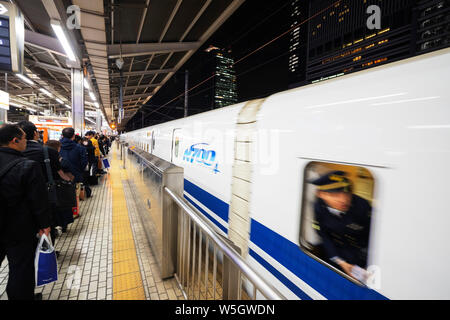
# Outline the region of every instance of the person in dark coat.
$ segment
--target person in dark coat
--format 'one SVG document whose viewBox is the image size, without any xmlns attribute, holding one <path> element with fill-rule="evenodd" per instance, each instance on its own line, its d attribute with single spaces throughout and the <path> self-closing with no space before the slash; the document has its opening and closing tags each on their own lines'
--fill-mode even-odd
<svg viewBox="0 0 450 320">
<path fill-rule="evenodd" d="M 75 178 L 76 183 L 83 182 L 83 174 L 84 170 L 88 163 L 87 158 L 87 154 L 86 149 L 81 146 L 74 141 L 75 137 L 75 133 L 74 129 L 70 127 L 63 129 L 62 133 L 63 137 L 60 141 L 62 146 L 61 147 L 60 155 L 70 164 L 70 170 L 72 174 Z"/>
<path fill-rule="evenodd" d="M 0 219 L 0 264 L 7 256 L 9 265 L 9 276 L 6 290 L 9 300 L 31 300 L 35 298 L 34 292 L 35 284 L 35 272 L 34 261 L 37 244 L 36 233 L 49 235 L 50 229 L 50 219 L 47 189 L 41 167 L 36 161 L 30 160 L 23 156 L 22 152 L 26 150 L 26 135 L 17 125 L 5 124 L 0 127 L 0 172 L 9 169 L 0 179 L 0 196 L 2 204 Z M 13 163 L 14 167 L 8 167 Z M 15 164 L 16 160 L 21 161 Z"/>
<path fill-rule="evenodd" d="M 99 148 L 104 158 L 106 155 L 105 148 L 105 144 L 104 137 L 105 136 L 101 135 L 98 140 Z"/>
<path fill-rule="evenodd" d="M 313 184 L 317 186 L 317 199 L 314 206 L 315 218 L 318 225 L 314 226 L 322 240 L 322 245 L 328 262 L 340 269 L 350 276 L 355 277 L 352 272 L 355 265 L 363 269 L 367 267 L 367 251 L 369 238 L 371 207 L 368 201 L 352 193 L 352 186 L 350 181 L 345 177 L 345 173 L 341 171 L 333 171 L 311 182 Z"/>
<path fill-rule="evenodd" d="M 74 222 L 72 208 L 68 207 L 63 207 L 59 208 L 56 208 L 56 225 L 61 227 L 63 233 L 67 232 L 67 226 Z M 61 148 L 61 143 L 56 140 L 48 140 L 45 145 L 52 149 L 56 150 L 58 153 L 59 161 L 62 169 L 67 176 L 69 176 L 70 180 L 74 180 L 74 176 L 70 172 L 70 164 L 64 159 L 59 155 Z"/>
<path fill-rule="evenodd" d="M 92 135 L 91 131 L 89 131 L 85 134 L 85 138 L 82 139 L 82 143 L 86 149 L 87 151 L 89 167 L 89 171 L 91 168 L 97 160 L 95 156 L 95 148 L 90 139 L 90 138 Z"/>
<path fill-rule="evenodd" d="M 17 124 L 26 134 L 27 144 L 26 150 L 23 152 L 24 156 L 39 163 L 41 167 L 46 183 L 49 183 L 49 172 L 47 172 L 47 168 L 45 163 L 44 146 L 38 142 L 39 136 L 39 132 L 34 124 L 29 121 L 22 121 Z M 52 148 L 47 148 L 50 162 L 51 175 L 54 181 L 63 179 L 70 182 L 70 179 L 63 171 L 60 165 L 59 156 L 58 152 Z M 49 203 L 51 210 L 51 236 L 52 240 L 55 240 L 57 236 L 56 228 L 58 219 L 56 209 L 56 203 Z"/>
<path fill-rule="evenodd" d="M 85 137 L 84 137 L 80 140 L 80 144 L 86 151 L 88 161 L 88 165 L 86 166 L 84 171 L 83 174 L 83 185 L 85 189 L 87 199 L 88 198 L 90 198 L 92 194 L 92 191 L 89 184 L 89 180 L 90 170 L 92 165 L 92 161 L 96 160 L 95 159 L 94 152 L 94 148 L 91 141 Z"/>
<path fill-rule="evenodd" d="M 48 176 L 46 167 L 45 162 L 43 145 L 39 143 L 39 132 L 36 127 L 32 122 L 26 121 L 22 121 L 17 124 L 26 134 L 27 144 L 26 150 L 24 151 L 24 155 L 31 160 L 37 161 L 41 166 L 46 182 L 48 182 Z M 49 148 L 48 151 L 50 163 L 52 174 L 54 180 L 58 180 L 63 179 L 70 182 L 70 179 L 63 171 L 60 165 L 59 156 L 58 152 L 54 148 Z"/>
</svg>

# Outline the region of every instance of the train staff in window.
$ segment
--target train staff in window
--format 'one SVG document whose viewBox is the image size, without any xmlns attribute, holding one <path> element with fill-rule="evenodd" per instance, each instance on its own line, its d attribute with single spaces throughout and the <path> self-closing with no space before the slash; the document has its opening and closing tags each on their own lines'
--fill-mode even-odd
<svg viewBox="0 0 450 320">
<path fill-rule="evenodd" d="M 313 181 L 311 183 L 317 186 L 317 199 L 314 206 L 314 210 L 316 221 L 318 225 L 313 226 L 317 231 L 322 240 L 322 244 L 326 261 L 340 269 L 348 275 L 363 282 L 365 272 L 362 269 L 366 268 L 367 260 L 367 252 L 369 235 L 371 207 L 368 201 L 352 193 L 352 185 L 349 179 L 345 178 L 345 172 L 341 171 L 334 171 L 328 173 Z"/>
</svg>

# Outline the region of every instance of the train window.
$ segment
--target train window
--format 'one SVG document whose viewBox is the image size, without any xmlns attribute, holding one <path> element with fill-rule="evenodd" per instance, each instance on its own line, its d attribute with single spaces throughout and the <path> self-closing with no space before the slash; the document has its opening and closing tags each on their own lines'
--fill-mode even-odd
<svg viewBox="0 0 450 320">
<path fill-rule="evenodd" d="M 303 186 L 303 195 L 300 230 L 300 246 L 302 250 L 315 259 L 331 268 L 348 279 L 359 284 L 366 284 L 369 279 L 370 274 L 367 270 L 370 226 L 371 221 L 374 181 L 372 174 L 366 169 L 362 167 L 319 162 L 311 162 L 305 167 Z"/>
</svg>

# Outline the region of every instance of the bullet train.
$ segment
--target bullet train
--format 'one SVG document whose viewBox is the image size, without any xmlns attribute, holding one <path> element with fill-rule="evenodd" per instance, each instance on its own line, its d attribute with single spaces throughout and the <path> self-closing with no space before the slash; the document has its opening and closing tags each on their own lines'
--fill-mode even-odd
<svg viewBox="0 0 450 320">
<path fill-rule="evenodd" d="M 450 78 L 450 48 L 275 94 L 264 99 L 250 101 L 123 134 L 120 139 L 185 169 L 184 198 L 210 221 L 222 235 L 228 237 L 239 249 L 245 260 L 288 299 L 450 299 L 450 243 L 449 239 L 450 223 Z M 347 172 L 354 185 L 354 193 L 368 200 L 372 206 L 367 263 L 367 282 L 357 280 L 334 267 L 319 252 L 321 240 L 313 227 L 315 191 L 309 180 L 336 168 Z"/>
</svg>

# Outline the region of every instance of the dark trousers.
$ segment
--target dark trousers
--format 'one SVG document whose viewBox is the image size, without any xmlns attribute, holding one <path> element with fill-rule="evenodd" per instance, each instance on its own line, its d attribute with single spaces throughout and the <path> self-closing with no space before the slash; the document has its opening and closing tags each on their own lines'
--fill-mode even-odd
<svg viewBox="0 0 450 320">
<path fill-rule="evenodd" d="M 4 260 L 5 256 L 8 258 L 9 270 L 9 276 L 6 291 L 9 300 L 34 300 L 35 276 L 35 268 L 34 264 L 36 248 L 38 243 L 36 238 L 30 238 L 28 240 L 10 244 L 0 244 L 0 263 Z"/>
<path fill-rule="evenodd" d="M 98 158 L 96 155 L 95 160 L 92 164 L 93 168 L 93 174 L 97 174 L 99 170 L 98 166 L 98 162 L 99 156 Z"/>
</svg>

